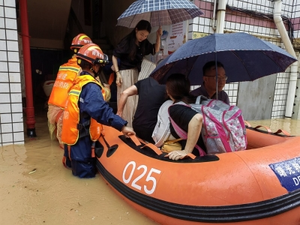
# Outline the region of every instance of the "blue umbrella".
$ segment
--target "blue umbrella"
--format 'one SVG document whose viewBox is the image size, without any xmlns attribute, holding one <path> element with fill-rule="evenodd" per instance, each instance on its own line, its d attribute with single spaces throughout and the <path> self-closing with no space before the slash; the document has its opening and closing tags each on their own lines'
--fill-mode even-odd
<svg viewBox="0 0 300 225">
<path fill-rule="evenodd" d="M 201 38 L 192 40 L 187 42 L 181 46 L 172 54 L 162 61 L 150 75 L 161 83 L 165 83 L 166 79 L 170 74 L 179 72 L 185 74 L 189 79 L 192 85 L 198 85 L 202 84 L 202 69 L 205 64 L 210 61 L 218 61 L 223 64 L 228 78 L 227 82 L 231 82 L 252 81 L 261 77 L 285 71 L 287 67 L 297 60 L 283 49 L 269 42 L 260 39 L 246 33 L 232 33 L 228 34 L 214 34 Z"/>
<path fill-rule="evenodd" d="M 134 28 L 140 20 L 146 20 L 150 22 L 153 27 L 157 26 L 168 25 L 177 23 L 197 17 L 203 14 L 198 7 L 194 4 L 187 0 L 137 0 L 130 5 L 121 15 L 118 19 L 117 25 L 122 26 L 130 28 Z"/>
</svg>

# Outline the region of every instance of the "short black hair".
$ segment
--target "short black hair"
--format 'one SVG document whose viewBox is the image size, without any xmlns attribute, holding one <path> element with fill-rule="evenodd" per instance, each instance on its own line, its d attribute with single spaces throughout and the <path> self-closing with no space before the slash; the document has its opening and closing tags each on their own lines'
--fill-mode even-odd
<svg viewBox="0 0 300 225">
<path fill-rule="evenodd" d="M 81 59 L 77 58 L 77 63 L 83 70 L 86 69 L 90 69 L 93 65 L 89 62 L 83 59 Z"/>
<path fill-rule="evenodd" d="M 203 76 L 205 76 L 205 73 L 213 67 L 215 67 L 217 64 L 217 67 L 221 67 L 224 68 L 223 64 L 221 62 L 217 61 L 218 62 L 212 61 L 208 62 L 203 66 Z"/>
</svg>

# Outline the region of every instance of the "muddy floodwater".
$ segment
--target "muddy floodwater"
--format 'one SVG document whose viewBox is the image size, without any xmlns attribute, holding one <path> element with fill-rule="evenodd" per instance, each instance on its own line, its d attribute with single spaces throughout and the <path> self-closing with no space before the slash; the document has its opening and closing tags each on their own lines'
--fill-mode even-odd
<svg viewBox="0 0 300 225">
<path fill-rule="evenodd" d="M 88 225 L 92 224 L 115 225 L 134 225 L 138 224 L 149 225 L 157 224 L 134 209 L 113 192 L 110 188 L 104 181 L 99 174 L 94 179 L 82 179 L 72 176 L 71 171 L 64 168 L 61 162 L 63 152 L 56 141 L 50 141 L 47 126 L 46 114 L 44 113 L 36 117 L 36 133 L 38 137 L 33 139 L 26 138 L 25 145 L 17 145 L 0 147 L 1 156 L 0 159 L 0 213 L 1 224 L 6 225 L 34 225 L 39 224 L 62 225 Z M 273 131 L 283 129 L 293 135 L 300 135 L 300 121 L 288 119 L 273 119 L 275 120 L 253 121 L 249 121 L 252 126 L 262 125 L 267 126 Z"/>
<path fill-rule="evenodd" d="M 57 142 L 49 139 L 46 116 L 47 115 L 43 114 L 36 117 L 36 133 L 38 137 L 34 139 L 26 138 L 25 145 L 17 145 L 0 147 L 0 225 L 39 225 L 43 224 L 54 225 L 88 225 L 93 224 L 102 225 L 134 225 L 138 224 L 153 225 L 158 224 L 141 214 L 131 207 L 111 190 L 110 188 L 98 174 L 95 178 L 89 179 L 80 179 L 72 175 L 71 171 L 64 168 L 61 162 L 63 151 L 59 146 Z"/>
</svg>

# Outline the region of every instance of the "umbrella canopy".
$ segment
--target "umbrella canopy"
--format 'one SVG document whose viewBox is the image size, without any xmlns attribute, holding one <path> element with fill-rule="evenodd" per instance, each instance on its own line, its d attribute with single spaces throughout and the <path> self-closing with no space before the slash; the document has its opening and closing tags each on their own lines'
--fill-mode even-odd
<svg viewBox="0 0 300 225">
<path fill-rule="evenodd" d="M 229 34 L 214 34 L 201 38 L 192 40 L 187 42 L 181 46 L 172 54 L 162 61 L 150 75 L 161 83 L 165 83 L 167 77 L 173 73 L 183 73 L 188 77 L 192 85 L 198 85 L 202 84 L 202 69 L 205 64 L 210 61 L 218 61 L 223 64 L 228 78 L 227 82 L 252 81 L 261 77 L 285 71 L 287 67 L 297 60 L 283 49 L 269 42 L 260 39 L 246 33 L 233 33 Z"/>
<path fill-rule="evenodd" d="M 130 5 L 122 14 L 117 20 L 117 25 L 126 27 L 130 28 L 134 28 L 140 20 L 148 20 L 153 27 L 157 26 L 168 25 L 177 23 L 197 17 L 203 14 L 198 7 L 194 4 L 187 0 L 137 0 Z"/>
</svg>

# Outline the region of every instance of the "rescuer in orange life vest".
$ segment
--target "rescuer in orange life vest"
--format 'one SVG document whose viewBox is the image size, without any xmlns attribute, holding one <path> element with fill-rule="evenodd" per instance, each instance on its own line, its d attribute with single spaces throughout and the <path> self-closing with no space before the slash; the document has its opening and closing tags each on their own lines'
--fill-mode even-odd
<svg viewBox="0 0 300 225">
<path fill-rule="evenodd" d="M 108 57 L 102 51 L 98 45 L 92 43 L 83 46 L 77 54 L 77 63 L 81 66 L 82 70 L 79 76 L 75 78 L 74 83 L 69 93 L 64 113 L 61 139 L 64 144 L 64 154 L 63 163 L 68 168 L 72 168 L 73 175 L 83 178 L 87 178 L 94 177 L 96 173 L 96 161 L 94 153 L 95 146 L 99 144 L 98 140 L 100 136 L 102 128 L 102 124 L 111 126 L 122 132 L 127 136 L 136 134 L 135 133 L 132 128 L 126 126 L 127 122 L 120 117 L 114 114 L 112 109 L 105 100 L 105 93 L 100 83 L 95 78 L 105 64 L 108 63 Z"/>
<path fill-rule="evenodd" d="M 59 67 L 59 70 L 48 101 L 48 111 L 47 115 L 48 119 L 48 125 L 51 139 L 55 141 L 56 137 L 63 149 L 63 144 L 61 141 L 61 134 L 62 124 L 63 112 L 68 95 L 70 89 L 73 84 L 73 80 L 78 76 L 82 68 L 77 64 L 77 60 L 76 55 L 81 47 L 87 44 L 92 43 L 92 40 L 85 34 L 81 33 L 73 38 L 70 48 L 74 53 L 71 59 L 70 59 Z"/>
</svg>

